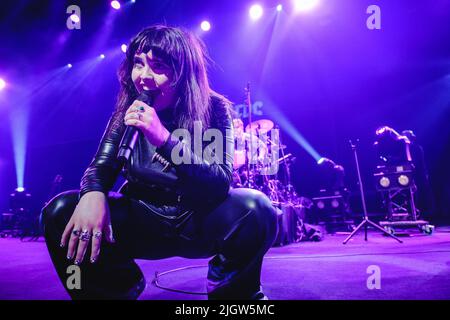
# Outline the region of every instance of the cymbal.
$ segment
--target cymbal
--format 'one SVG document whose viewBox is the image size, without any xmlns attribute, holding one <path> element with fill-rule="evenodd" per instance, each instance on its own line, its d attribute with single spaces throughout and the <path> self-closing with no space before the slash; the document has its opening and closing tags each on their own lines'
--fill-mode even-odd
<svg viewBox="0 0 450 320">
<path fill-rule="evenodd" d="M 251 132 L 257 133 L 255 132 L 261 133 L 265 133 L 269 131 L 274 127 L 274 123 L 270 120 L 266 119 L 261 119 L 253 122 L 252 123 L 250 127 L 250 123 L 248 126 L 247 124 L 245 131 L 248 132 L 253 131 Z"/>
</svg>

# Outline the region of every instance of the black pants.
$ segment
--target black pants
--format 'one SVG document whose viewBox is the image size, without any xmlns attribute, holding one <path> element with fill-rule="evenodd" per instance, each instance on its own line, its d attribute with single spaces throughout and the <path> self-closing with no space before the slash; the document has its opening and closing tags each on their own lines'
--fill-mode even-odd
<svg viewBox="0 0 450 320">
<path fill-rule="evenodd" d="M 277 228 L 276 213 L 269 199 L 261 192 L 249 189 L 232 189 L 223 203 L 206 212 L 196 212 L 178 220 L 174 223 L 154 213 L 142 202 L 128 195 L 111 192 L 108 197 L 112 225 L 116 243 L 110 244 L 103 240 L 99 259 L 94 265 L 89 262 L 90 248 L 86 253 L 85 257 L 80 266 L 81 289 L 69 289 L 66 282 L 71 275 L 67 268 L 74 263 L 66 259 L 67 247 L 60 249 L 59 244 L 64 229 L 75 209 L 78 199 L 78 191 L 74 190 L 59 194 L 43 208 L 41 217 L 47 246 L 54 265 L 61 281 L 72 299 L 136 299 L 145 288 L 145 279 L 134 259 L 161 259 L 176 256 L 191 258 L 200 258 L 213 257 L 209 262 L 207 281 L 208 299 L 251 299 L 260 294 L 260 278 L 263 256 L 271 246 L 276 236 Z"/>
</svg>

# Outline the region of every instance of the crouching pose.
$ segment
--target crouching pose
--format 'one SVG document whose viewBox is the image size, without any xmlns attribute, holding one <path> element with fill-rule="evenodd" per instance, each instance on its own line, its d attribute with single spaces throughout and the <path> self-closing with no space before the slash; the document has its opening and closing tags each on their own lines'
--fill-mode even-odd
<svg viewBox="0 0 450 320">
<path fill-rule="evenodd" d="M 207 279 L 208 299 L 264 299 L 260 279 L 263 257 L 274 241 L 277 231 L 276 214 L 269 199 L 261 192 L 249 189 L 229 189 L 232 178 L 233 148 L 232 122 L 229 113 L 230 101 L 210 89 L 205 64 L 205 52 L 203 44 L 188 31 L 159 25 L 146 28 L 134 37 L 128 47 L 126 57 L 119 70 L 120 90 L 116 107 L 108 123 L 95 156 L 82 177 L 80 190 L 67 191 L 55 196 L 42 210 L 41 220 L 44 227 L 46 243 L 55 268 L 65 288 L 73 299 L 137 299 L 145 288 L 146 280 L 134 259 L 161 259 L 176 256 L 191 258 L 210 258 Z M 188 139 L 181 139 L 172 133 L 178 129 L 194 134 L 196 122 L 203 132 L 212 127 L 222 133 L 223 156 L 216 152 L 214 162 L 195 151 Z M 117 156 L 123 134 L 128 125 L 139 129 L 139 136 L 129 159 L 123 167 Z M 82 272 L 80 289 L 67 288 L 68 266 L 77 264 Z M 125 175 L 126 182 L 118 192 L 111 191 L 120 173 Z M 152 98 L 146 102 L 137 99 L 144 90 Z M 191 161 L 179 161 L 174 155 Z"/>
</svg>

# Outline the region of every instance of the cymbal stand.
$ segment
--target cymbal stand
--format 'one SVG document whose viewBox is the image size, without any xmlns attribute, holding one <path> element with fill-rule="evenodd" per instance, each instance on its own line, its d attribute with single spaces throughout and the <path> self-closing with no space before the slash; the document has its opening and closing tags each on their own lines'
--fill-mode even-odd
<svg viewBox="0 0 450 320">
<path fill-rule="evenodd" d="M 252 164 L 251 165 L 253 154 L 253 146 L 252 113 L 252 107 L 250 93 L 250 84 L 248 81 L 246 88 L 245 87 L 246 97 L 246 102 L 248 109 L 248 114 L 250 130 L 250 140 L 248 144 L 245 145 L 249 144 L 250 151 L 247 150 L 247 146 L 246 145 L 246 149 L 247 155 L 250 154 L 250 157 L 247 156 L 246 166 L 247 174 L 247 187 L 250 188 L 254 188 L 256 187 L 254 179 Z"/>
</svg>

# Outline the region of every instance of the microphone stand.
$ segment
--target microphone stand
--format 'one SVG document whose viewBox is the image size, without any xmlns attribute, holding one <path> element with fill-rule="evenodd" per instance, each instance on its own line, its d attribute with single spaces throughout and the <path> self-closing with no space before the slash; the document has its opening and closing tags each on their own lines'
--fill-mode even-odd
<svg viewBox="0 0 450 320">
<path fill-rule="evenodd" d="M 401 243 L 403 242 L 395 236 L 387 231 L 377 224 L 371 221 L 368 217 L 364 194 L 363 186 L 360 171 L 358 158 L 357 154 L 356 145 L 349 140 L 350 145 L 354 153 L 355 160 L 358 177 L 359 183 L 364 214 L 364 218 L 361 222 L 344 241 L 343 244 L 346 244 L 363 226 L 365 230 L 365 241 L 368 240 L 367 236 L 367 232 L 368 224 L 388 235 Z"/>
</svg>

